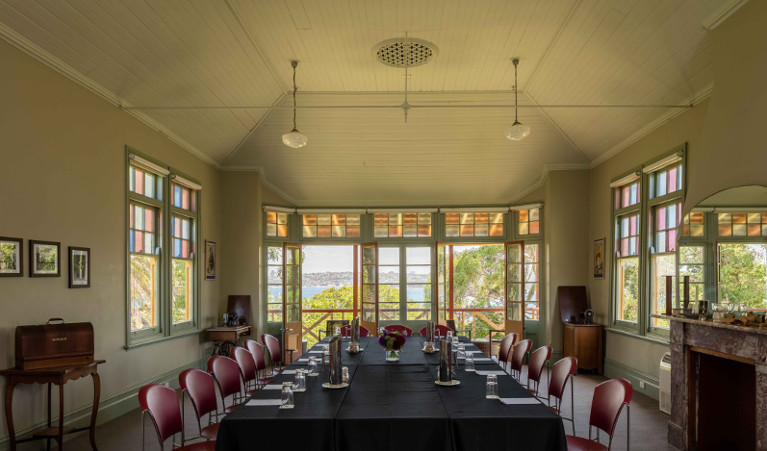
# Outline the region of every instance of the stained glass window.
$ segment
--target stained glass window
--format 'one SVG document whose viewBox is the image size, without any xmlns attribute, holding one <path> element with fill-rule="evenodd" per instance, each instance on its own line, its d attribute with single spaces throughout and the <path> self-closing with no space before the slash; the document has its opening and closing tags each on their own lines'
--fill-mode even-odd
<svg viewBox="0 0 767 451">
<path fill-rule="evenodd" d="M 266 235 L 269 237 L 279 237 L 284 238 L 288 236 L 288 213 L 283 212 L 267 211 L 266 214 Z"/>
<path fill-rule="evenodd" d="M 321 214 L 302 214 L 302 220 L 303 238 L 359 238 L 361 233 L 360 220 L 360 214 L 336 214 L 325 213 Z"/>
<path fill-rule="evenodd" d="M 705 234 L 705 214 L 702 212 L 696 212 L 694 211 L 684 216 L 682 226 L 682 236 L 687 237 L 703 237 Z"/>
<path fill-rule="evenodd" d="M 389 213 L 383 212 L 373 213 L 374 229 L 374 235 L 376 238 L 411 237 L 431 237 L 432 231 L 432 214 L 428 212 L 393 212 Z"/>
<path fill-rule="evenodd" d="M 540 233 L 540 208 L 522 209 L 518 211 L 518 235 L 535 235 Z"/>
<path fill-rule="evenodd" d="M 504 236 L 504 212 L 475 212 L 468 211 L 464 212 L 445 212 L 445 235 L 448 237 L 480 237 L 495 236 L 500 237 Z"/>
<path fill-rule="evenodd" d="M 617 210 L 638 204 L 640 201 L 640 185 L 638 181 L 619 187 L 615 191 L 615 209 Z"/>
<path fill-rule="evenodd" d="M 767 236 L 767 213 L 751 212 L 741 212 L 737 213 L 723 212 L 717 213 L 718 229 L 718 235 L 721 237 L 752 237 Z"/>
</svg>

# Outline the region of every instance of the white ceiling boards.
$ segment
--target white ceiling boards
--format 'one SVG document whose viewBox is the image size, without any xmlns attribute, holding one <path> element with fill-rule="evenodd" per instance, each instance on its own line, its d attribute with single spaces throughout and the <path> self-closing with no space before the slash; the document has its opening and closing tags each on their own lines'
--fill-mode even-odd
<svg viewBox="0 0 767 451">
<path fill-rule="evenodd" d="M 684 110 L 668 105 L 686 105 L 705 94 L 713 81 L 713 53 L 707 24 L 724 11 L 721 0 L 520 0 L 516 1 L 402 0 L 161 0 L 0 0 L 0 35 L 159 128 L 193 152 L 224 169 L 260 169 L 271 186 L 299 205 L 441 205 L 509 203 L 536 183 L 548 169 L 586 167 L 605 158 L 656 121 Z M 377 43 L 406 35 L 431 42 L 440 49 L 427 63 L 408 69 L 408 121 L 404 122 L 404 70 L 379 63 L 373 49 Z M 519 57 L 520 121 L 532 128 L 531 136 L 520 142 L 506 140 L 503 132 L 513 121 L 513 57 Z M 307 146 L 297 150 L 282 145 L 281 136 L 292 129 L 292 60 L 298 60 L 297 128 L 310 139 Z"/>
</svg>

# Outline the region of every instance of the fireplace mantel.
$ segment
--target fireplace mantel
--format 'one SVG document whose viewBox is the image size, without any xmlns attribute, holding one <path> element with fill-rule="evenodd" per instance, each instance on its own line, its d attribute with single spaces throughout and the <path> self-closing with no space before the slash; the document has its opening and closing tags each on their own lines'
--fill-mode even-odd
<svg viewBox="0 0 767 451">
<path fill-rule="evenodd" d="M 671 320 L 670 345 L 672 357 L 671 380 L 671 398 L 672 402 L 668 433 L 670 443 L 682 449 L 690 449 L 694 440 L 688 427 L 690 412 L 690 395 L 690 389 L 697 382 L 689 380 L 693 363 L 691 356 L 695 353 L 704 353 L 754 365 L 755 372 L 756 422 L 756 449 L 767 451 L 767 329 L 762 329 L 709 321 L 653 315 L 653 317 Z"/>
</svg>

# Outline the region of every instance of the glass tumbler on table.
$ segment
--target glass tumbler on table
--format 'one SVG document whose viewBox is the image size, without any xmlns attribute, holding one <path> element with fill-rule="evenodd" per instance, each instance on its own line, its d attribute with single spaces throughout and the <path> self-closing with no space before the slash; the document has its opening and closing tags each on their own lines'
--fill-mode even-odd
<svg viewBox="0 0 767 451">
<path fill-rule="evenodd" d="M 342 367 L 342 382 L 348 384 L 350 380 L 350 376 L 348 367 Z"/>
<path fill-rule="evenodd" d="M 280 409 L 291 409 L 295 407 L 293 389 L 293 382 L 283 382 L 282 387 L 282 395 Z"/>
<path fill-rule="evenodd" d="M 307 370 L 301 369 L 297 369 L 295 375 L 294 387 L 293 392 L 306 392 L 306 376 L 305 371 Z"/>
<path fill-rule="evenodd" d="M 474 355 L 470 353 L 465 355 L 465 371 L 475 371 L 474 356 Z"/>
<path fill-rule="evenodd" d="M 486 393 L 486 399 L 499 399 L 497 377 L 495 374 L 490 374 L 487 376 Z"/>
<path fill-rule="evenodd" d="M 318 369 L 319 363 L 316 357 L 311 357 L 309 358 L 308 367 L 308 376 L 318 376 L 319 374 Z"/>
</svg>

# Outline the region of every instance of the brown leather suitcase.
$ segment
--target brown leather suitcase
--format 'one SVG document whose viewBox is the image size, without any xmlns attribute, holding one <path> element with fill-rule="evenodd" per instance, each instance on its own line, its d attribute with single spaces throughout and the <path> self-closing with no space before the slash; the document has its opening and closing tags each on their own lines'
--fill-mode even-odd
<svg viewBox="0 0 767 451">
<path fill-rule="evenodd" d="M 60 318 L 53 318 L 43 325 L 35 325 L 17 326 L 15 333 L 15 362 L 17 368 L 25 370 L 93 363 L 94 359 L 94 334 L 92 324 L 87 322 L 75 323 L 66 323 Z"/>
</svg>

